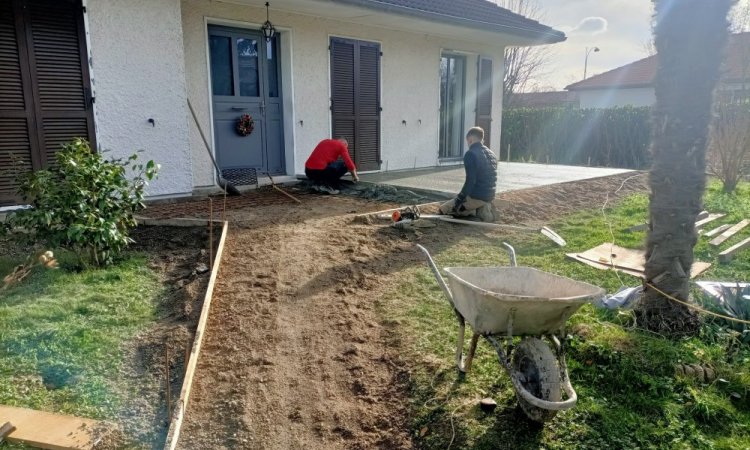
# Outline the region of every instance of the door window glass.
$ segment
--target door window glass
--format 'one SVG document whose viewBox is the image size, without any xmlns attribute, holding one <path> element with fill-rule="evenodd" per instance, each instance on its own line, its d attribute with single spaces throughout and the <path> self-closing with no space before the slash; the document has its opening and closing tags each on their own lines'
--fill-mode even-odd
<svg viewBox="0 0 750 450">
<path fill-rule="evenodd" d="M 231 38 L 223 36 L 210 36 L 210 51 L 211 71 L 213 95 L 231 96 L 234 95 L 233 80 L 232 52 L 231 51 Z"/>
<path fill-rule="evenodd" d="M 274 38 L 266 43 L 267 72 L 268 82 L 268 96 L 274 98 L 279 97 L 278 69 L 277 46 L 277 40 Z"/>
<path fill-rule="evenodd" d="M 259 74 L 258 43 L 257 39 L 239 38 L 237 40 L 238 66 L 238 72 L 240 88 L 240 96 L 253 97 L 260 97 Z"/>
</svg>

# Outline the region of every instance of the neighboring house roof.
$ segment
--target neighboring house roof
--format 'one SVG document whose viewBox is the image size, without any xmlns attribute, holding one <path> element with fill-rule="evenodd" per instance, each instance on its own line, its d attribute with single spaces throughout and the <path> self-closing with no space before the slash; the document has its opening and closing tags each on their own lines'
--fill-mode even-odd
<svg viewBox="0 0 750 450">
<path fill-rule="evenodd" d="M 549 107 L 578 106 L 579 102 L 578 93 L 569 91 L 552 91 L 548 92 L 513 93 L 508 106 L 512 108 L 542 108 Z"/>
<path fill-rule="evenodd" d="M 541 43 L 554 43 L 563 41 L 567 38 L 564 33 L 501 7 L 496 4 L 486 0 L 333 0 L 337 2 L 360 6 L 392 13 L 422 18 L 450 24 L 472 27 L 488 31 L 497 32 L 520 36 L 537 40 Z"/>
<path fill-rule="evenodd" d="M 595 89 L 651 87 L 656 74 L 658 55 L 648 57 L 572 84 L 564 89 L 571 91 Z M 750 78 L 750 33 L 731 34 L 722 68 L 723 73 L 722 82 L 737 82 Z"/>
</svg>

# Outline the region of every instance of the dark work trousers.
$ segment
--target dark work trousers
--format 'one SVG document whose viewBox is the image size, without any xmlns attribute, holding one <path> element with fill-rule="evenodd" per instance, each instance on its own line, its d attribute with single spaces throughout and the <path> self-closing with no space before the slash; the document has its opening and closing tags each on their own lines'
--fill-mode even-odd
<svg viewBox="0 0 750 450">
<path fill-rule="evenodd" d="M 338 160 L 328 165 L 324 170 L 305 168 L 305 173 L 308 178 L 315 183 L 322 184 L 335 188 L 339 185 L 339 180 L 348 170 L 344 162 L 340 160 Z"/>
</svg>

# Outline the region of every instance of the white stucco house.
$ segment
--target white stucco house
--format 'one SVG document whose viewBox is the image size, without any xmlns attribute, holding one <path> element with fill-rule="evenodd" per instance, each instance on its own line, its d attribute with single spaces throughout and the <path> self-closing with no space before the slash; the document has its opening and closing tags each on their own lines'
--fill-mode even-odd
<svg viewBox="0 0 750 450">
<path fill-rule="evenodd" d="M 505 47 L 549 44 L 565 40 L 565 34 L 483 0 L 271 0 L 269 8 L 260 0 L 0 0 L 0 206 L 16 203 L 15 173 L 46 167 L 60 144 L 80 135 L 91 140 L 99 150 L 117 158 L 142 150 L 141 157 L 161 163 L 160 177 L 149 187 L 152 198 L 186 196 L 215 187 L 216 173 L 197 126 L 203 130 L 224 177 L 238 185 L 264 182 L 266 172 L 282 180 L 302 173 L 305 160 L 320 139 L 343 135 L 351 141 L 350 150 L 361 171 L 384 171 L 449 164 L 461 158 L 465 128 L 477 124 L 486 128 L 491 149 L 499 151 L 502 96 L 503 54 Z M 256 124 L 251 135 L 241 136 L 235 127 L 242 114 L 249 114 Z M 275 30 L 273 37 L 264 36 L 260 28 L 269 19 Z M 197 115 L 197 125 L 187 108 L 189 101 Z"/>
<path fill-rule="evenodd" d="M 622 106 L 652 106 L 656 100 L 654 88 L 654 83 L 658 62 L 658 55 L 653 55 L 648 57 L 569 85 L 564 89 L 578 95 L 581 108 L 608 108 Z M 722 71 L 722 76 L 718 89 L 718 94 L 727 97 L 748 97 L 748 83 L 750 79 L 750 33 L 738 33 L 731 36 L 726 51 Z"/>
</svg>

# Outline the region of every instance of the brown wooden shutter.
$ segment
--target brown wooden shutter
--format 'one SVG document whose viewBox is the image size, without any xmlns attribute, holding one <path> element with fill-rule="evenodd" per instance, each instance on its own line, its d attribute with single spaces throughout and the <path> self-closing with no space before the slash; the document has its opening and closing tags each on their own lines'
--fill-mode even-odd
<svg viewBox="0 0 750 450">
<path fill-rule="evenodd" d="M 46 167 L 62 144 L 76 137 L 82 137 L 93 141 L 94 129 L 81 1 L 63 0 L 0 0 L 0 205 L 17 204 L 17 174 Z"/>
<path fill-rule="evenodd" d="M 331 94 L 332 134 L 334 138 L 344 137 L 348 140 L 350 155 L 356 164 L 354 149 L 356 145 L 355 130 L 356 115 L 355 110 L 355 79 L 354 72 L 355 50 L 355 43 L 351 41 L 338 39 L 331 39 L 331 81 L 332 85 Z"/>
<path fill-rule="evenodd" d="M 485 133 L 485 145 L 489 147 L 491 140 L 492 109 L 493 79 L 492 60 L 484 57 L 479 57 L 478 66 L 478 87 L 477 102 L 476 125 L 484 129 Z"/>
<path fill-rule="evenodd" d="M 31 42 L 30 63 L 36 87 L 37 111 L 43 165 L 54 163 L 54 155 L 61 145 L 78 137 L 93 140 L 94 135 L 92 110 L 90 96 L 87 56 L 85 46 L 82 10 L 80 2 L 67 0 L 36 0 L 28 2 L 27 10 L 28 18 L 27 26 L 29 38 Z"/>
<path fill-rule="evenodd" d="M 358 88 L 356 98 L 358 105 L 357 109 L 356 150 L 356 164 L 363 170 L 380 170 L 380 164 L 380 76 L 380 48 L 379 44 L 360 41 L 358 47 L 359 51 L 357 68 L 359 77 Z"/>
<path fill-rule="evenodd" d="M 18 38 L 21 9 L 15 8 L 11 0 L 0 0 L 0 206 L 17 202 L 17 174 L 33 169 L 32 154 L 32 144 L 29 131 L 34 128 L 33 119 L 33 103 L 30 97 L 30 82 L 25 57 L 25 50 Z"/>
<path fill-rule="evenodd" d="M 333 137 L 346 137 L 349 142 L 349 151 L 359 170 L 378 170 L 380 165 L 380 44 L 338 38 L 331 38 L 331 95 L 332 129 Z"/>
</svg>

